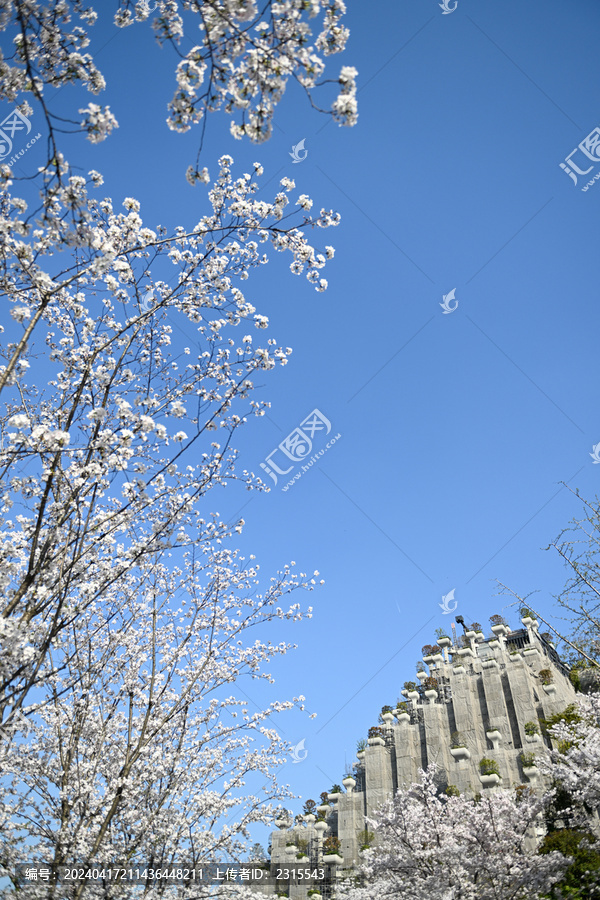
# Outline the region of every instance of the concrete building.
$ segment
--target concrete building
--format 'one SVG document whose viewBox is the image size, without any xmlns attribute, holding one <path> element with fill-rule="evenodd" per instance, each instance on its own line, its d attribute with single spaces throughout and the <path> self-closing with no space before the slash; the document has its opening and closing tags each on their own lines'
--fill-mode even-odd
<svg viewBox="0 0 600 900">
<path fill-rule="evenodd" d="M 462 793 L 475 793 L 527 784 L 541 788 L 542 783 L 533 759 L 536 749 L 542 749 L 544 740 L 538 721 L 564 709 L 576 697 L 566 666 L 562 663 L 548 636 L 539 635 L 538 622 L 525 616 L 520 630 L 512 631 L 504 624 L 493 625 L 491 636 L 465 629 L 465 635 L 440 638 L 424 659 L 428 669 L 417 674 L 420 685 L 413 690 L 409 682 L 403 692 L 406 700 L 393 711 L 382 712 L 380 727 L 372 730 L 365 749 L 358 753 L 352 776 L 343 780 L 345 791 L 330 794 L 328 803 L 318 808 L 319 820 L 313 815 L 304 816 L 300 824 L 282 820 L 271 837 L 271 870 L 299 867 L 308 869 L 326 865 L 328 882 L 320 886 L 321 897 L 332 897 L 335 881 L 360 861 L 361 844 L 367 843 L 365 817 L 399 788 L 417 780 L 419 770 L 434 761 L 440 768 L 440 789 L 453 785 Z M 278 885 L 278 891 L 287 891 L 291 900 L 304 900 L 312 886 L 291 883 Z M 336 852 L 326 848 L 338 839 L 340 847 Z M 481 760 L 491 761 L 482 772 Z"/>
</svg>

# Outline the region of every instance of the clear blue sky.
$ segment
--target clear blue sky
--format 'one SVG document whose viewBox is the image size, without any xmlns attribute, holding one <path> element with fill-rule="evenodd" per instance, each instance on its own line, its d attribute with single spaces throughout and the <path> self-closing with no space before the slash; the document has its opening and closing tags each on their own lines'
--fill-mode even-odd
<svg viewBox="0 0 600 900">
<path fill-rule="evenodd" d="M 359 125 L 342 130 L 314 112 L 293 87 L 282 103 L 272 141 L 259 147 L 232 140 L 225 120 L 212 115 L 201 163 L 216 175 L 216 157 L 230 152 L 242 172 L 256 159 L 264 163 L 267 198 L 283 175 L 295 178 L 299 190 L 342 213 L 342 225 L 324 235 L 337 254 L 326 270 L 330 290 L 321 295 L 277 258 L 246 286 L 258 312 L 270 316 L 272 337 L 295 350 L 287 367 L 268 374 L 261 396 L 273 403 L 269 417 L 252 421 L 239 442 L 242 466 L 260 472 L 260 462 L 316 407 L 342 436 L 289 490 L 252 495 L 233 489 L 211 495 L 211 505 L 226 518 L 243 515 L 247 523 L 240 544 L 256 555 L 265 578 L 291 558 L 304 570 L 319 570 L 326 583 L 306 599 L 316 607 L 313 619 L 288 631 L 300 648 L 275 666 L 278 697 L 304 693 L 315 720 L 293 715 L 280 722 L 286 738 L 294 743 L 304 738 L 308 757 L 280 773 L 306 799 L 337 782 L 384 703 L 392 703 L 437 627 L 450 623 L 437 604 L 453 588 L 459 614 L 484 623 L 496 611 L 518 620 L 497 594 L 496 578 L 523 594 L 538 589 L 533 602 L 549 616 L 565 576 L 556 555 L 543 549 L 580 509 L 561 481 L 591 497 L 598 492 L 600 471 L 589 455 L 600 436 L 598 401 L 598 248 L 600 183 L 583 193 L 558 165 L 600 122 L 597 81 L 600 4 L 591 0 L 460 0 L 453 14 L 443 15 L 437 0 L 348 0 L 351 39 L 344 57 L 332 59 L 332 75 L 343 62 L 359 69 Z M 198 134 L 174 135 L 164 123 L 172 86 L 173 56 L 156 48 L 147 26 L 116 32 L 108 19 L 98 26 L 98 61 L 110 85 L 101 102 L 110 103 L 121 127 L 104 145 L 82 147 L 78 137 L 67 155 L 104 173 L 106 194 L 138 197 L 147 226 L 194 223 L 205 210 L 205 188 L 186 185 L 183 172 L 193 160 Z M 309 155 L 293 165 L 289 152 L 303 138 Z M 453 289 L 459 307 L 444 315 L 439 303 Z M 250 684 L 244 688 L 259 705 L 264 694 Z M 315 436 L 315 451 L 329 439 Z"/>
</svg>

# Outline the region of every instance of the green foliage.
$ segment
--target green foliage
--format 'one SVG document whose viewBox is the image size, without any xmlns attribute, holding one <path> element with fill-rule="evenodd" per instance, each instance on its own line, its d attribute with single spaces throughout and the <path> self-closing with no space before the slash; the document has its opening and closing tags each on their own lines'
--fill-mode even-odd
<svg viewBox="0 0 600 900">
<path fill-rule="evenodd" d="M 366 749 L 368 745 L 367 740 L 363 738 L 362 738 L 357 741 L 357 752 L 364 752 Z"/>
<path fill-rule="evenodd" d="M 553 679 L 553 674 L 552 670 L 548 668 L 541 669 L 538 674 L 540 681 L 543 685 L 548 685 L 552 683 Z"/>
<path fill-rule="evenodd" d="M 479 765 L 480 773 L 483 775 L 489 775 L 493 774 L 497 775 L 501 777 L 498 764 L 495 760 L 485 757 L 480 760 Z"/>
<path fill-rule="evenodd" d="M 389 705 L 384 705 L 381 710 L 381 715 L 388 713 L 392 713 L 393 711 L 393 707 Z"/>
<path fill-rule="evenodd" d="M 397 709 L 401 712 L 408 712 L 408 704 L 403 701 L 399 701 L 397 705 Z"/>
<path fill-rule="evenodd" d="M 569 678 L 576 692 L 579 692 L 581 687 L 579 672 L 579 669 L 574 666 L 570 668 Z"/>
<path fill-rule="evenodd" d="M 565 829 L 561 829 L 547 833 L 539 847 L 539 853 L 543 854 L 558 851 L 573 859 L 561 881 L 554 885 L 548 897 L 555 898 L 569 898 L 569 900 L 586 900 L 596 895 L 593 891 L 593 887 L 597 886 L 600 873 L 600 852 L 595 848 L 596 840 L 594 834 Z"/>
<path fill-rule="evenodd" d="M 460 796 L 460 792 L 457 786 L 450 783 L 445 789 L 444 793 L 448 796 Z"/>
<path fill-rule="evenodd" d="M 338 784 L 334 784 L 331 789 L 329 793 L 342 793 L 342 789 L 340 785 Z"/>
<path fill-rule="evenodd" d="M 368 737 L 371 738 L 377 737 L 381 737 L 383 733 L 381 728 L 377 726 L 373 726 L 369 728 L 368 733 Z"/>
<path fill-rule="evenodd" d="M 415 682 L 413 681 L 407 681 L 405 682 L 404 683 L 404 689 L 408 692 L 413 692 L 417 690 L 417 686 Z"/>
<path fill-rule="evenodd" d="M 316 810 L 316 803 L 313 799 L 309 799 L 304 803 L 303 812 L 306 816 L 310 814 L 314 815 Z"/>
<path fill-rule="evenodd" d="M 323 846 L 323 850 L 324 854 L 339 854 L 341 847 L 341 842 L 337 837 L 333 835 L 329 835 L 324 841 Z"/>
<path fill-rule="evenodd" d="M 438 686 L 438 682 L 436 678 L 432 676 L 428 676 L 424 682 L 424 688 L 427 690 L 437 690 Z"/>
<path fill-rule="evenodd" d="M 539 733 L 539 726 L 537 722 L 529 721 L 524 724 L 524 731 L 527 736 L 531 736 L 535 735 Z"/>
<path fill-rule="evenodd" d="M 507 625 L 506 619 L 498 614 L 494 614 L 488 618 L 492 626 L 499 625 Z"/>
<path fill-rule="evenodd" d="M 451 735 L 451 748 L 453 749 L 466 748 L 466 743 L 462 735 L 459 731 L 454 731 Z"/>
<path fill-rule="evenodd" d="M 449 638 L 449 636 L 445 630 L 445 629 L 441 628 L 437 628 L 435 633 L 438 639 L 443 638 Z"/>
<path fill-rule="evenodd" d="M 300 854 L 307 855 L 309 843 L 308 839 L 304 838 L 297 838 L 296 845 Z"/>
<path fill-rule="evenodd" d="M 365 850 L 370 848 L 374 840 L 375 836 L 374 832 L 369 831 L 366 829 L 357 832 L 357 837 L 360 849 L 361 850 Z"/>
<path fill-rule="evenodd" d="M 561 712 L 555 714 L 547 718 L 540 718 L 540 722 L 543 734 L 548 735 L 552 727 L 564 721 L 567 725 L 574 725 L 581 722 L 581 716 L 578 711 L 576 704 L 570 704 Z M 572 745 L 572 742 L 566 741 L 560 741 L 558 744 L 558 749 L 561 753 L 565 753 Z"/>
<path fill-rule="evenodd" d="M 523 618 L 535 618 L 534 613 L 530 609 L 526 607 L 522 607 L 520 610 L 520 617 Z"/>
<path fill-rule="evenodd" d="M 532 752 L 523 751 L 520 755 L 520 760 L 523 767 L 527 768 L 532 767 L 536 765 L 535 760 L 535 754 Z"/>
</svg>

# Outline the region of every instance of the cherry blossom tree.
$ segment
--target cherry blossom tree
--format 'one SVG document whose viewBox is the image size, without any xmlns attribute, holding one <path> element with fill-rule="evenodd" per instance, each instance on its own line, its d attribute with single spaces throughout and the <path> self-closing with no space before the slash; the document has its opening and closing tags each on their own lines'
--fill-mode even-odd
<svg viewBox="0 0 600 900">
<path fill-rule="evenodd" d="M 269 263 L 268 247 L 289 256 L 291 272 L 326 290 L 323 269 L 335 251 L 319 241 L 321 230 L 337 225 L 340 217 L 325 209 L 312 213 L 313 202 L 285 177 L 271 200 L 257 198 L 262 168 L 235 174 L 232 157 L 222 156 L 208 195 L 208 212 L 169 231 L 144 224 L 138 200 L 125 198 L 122 212 L 101 193 L 101 173 L 76 174 L 61 150 L 61 131 L 80 127 L 94 143 L 107 137 L 116 123 L 109 108 L 89 103 L 70 124 L 68 109 L 48 108 L 47 91 L 70 83 L 98 94 L 105 82 L 88 49 L 96 12 L 78 0 L 7 0 L 0 12 L 0 25 L 14 50 L 0 59 L 0 95 L 27 117 L 32 103 L 42 109 L 48 143 L 47 161 L 32 181 L 17 189 L 11 168 L 0 166 L 0 289 L 10 305 L 0 354 L 0 586 L 0 868 L 14 879 L 5 896 L 54 897 L 160 895 L 162 886 L 17 884 L 12 867 L 25 856 L 58 864 L 137 861 L 159 867 L 240 855 L 251 823 L 268 820 L 288 791 L 274 777 L 288 749 L 275 728 L 274 716 L 304 702 L 301 696 L 252 708 L 235 688 L 241 678 L 271 680 L 268 663 L 292 645 L 269 639 L 269 626 L 311 614 L 289 595 L 313 588 L 316 578 L 285 567 L 261 590 L 258 565 L 234 549 L 244 519 L 228 523 L 209 504 L 208 492 L 236 480 L 251 490 L 264 486 L 236 463 L 235 433 L 251 415 L 263 416 L 265 403 L 253 398 L 255 378 L 287 361 L 292 349 L 256 337 L 270 326 L 243 291 L 254 269 Z M 315 106 L 314 91 L 323 84 L 324 57 L 342 50 L 347 37 L 341 0 L 286 0 L 259 5 L 251 0 L 158 0 L 157 6 L 125 0 L 115 14 L 118 27 L 152 25 L 159 43 L 169 43 L 179 55 L 169 126 L 182 132 L 219 109 L 231 116 L 234 136 L 260 141 L 270 135 L 273 112 L 290 78 L 300 83 Z M 343 66 L 330 113 L 344 125 L 356 121 L 355 69 Z M 198 160 L 187 171 L 188 182 L 211 182 Z M 179 43 L 198 29 L 193 49 L 181 54 Z M 202 896 L 195 887 L 177 889 L 179 896 Z M 318 35 L 312 39 L 309 19 L 320 19 Z"/>
<path fill-rule="evenodd" d="M 546 774 L 556 782 L 568 796 L 569 804 L 561 813 L 568 821 L 571 826 L 589 828 L 590 820 L 597 822 L 600 809 L 600 694 L 578 695 L 577 701 L 566 711 L 553 718 L 549 732 L 554 747 L 547 758 L 542 757 L 541 764 Z"/>
<path fill-rule="evenodd" d="M 555 851 L 539 856 L 536 851 L 536 830 L 543 825 L 543 815 L 548 799 L 535 796 L 530 790 L 486 792 L 481 799 L 441 794 L 434 766 L 430 766 L 415 784 L 399 790 L 395 797 L 382 806 L 368 826 L 375 831 L 375 848 L 368 851 L 356 884 L 347 883 L 342 893 L 343 900 L 370 900 L 375 896 L 387 900 L 507 900 L 539 900 L 561 876 L 567 865 L 566 857 Z"/>
<path fill-rule="evenodd" d="M 344 50 L 349 31 L 341 21 L 346 10 L 343 0 L 272 0 L 259 4 L 256 0 L 151 0 L 121 0 L 113 18 L 118 28 L 152 26 L 158 46 L 170 45 L 176 58 L 175 89 L 168 113 L 168 126 L 180 133 L 201 122 L 203 135 L 207 112 L 222 111 L 231 118 L 231 132 L 237 139 L 246 136 L 259 143 L 271 135 L 274 110 L 291 80 L 301 86 L 312 106 L 332 116 L 339 124 L 354 125 L 357 119 L 355 68 L 344 65 L 336 78 L 325 78 L 326 58 Z M 28 99 L 41 105 L 46 123 L 49 143 L 48 168 L 56 167 L 58 156 L 57 132 L 82 128 L 93 142 L 103 140 L 118 124 L 109 108 L 92 102 L 78 110 L 78 117 L 62 108 L 60 115 L 51 110 L 44 96 L 44 86 L 80 85 L 93 94 L 99 94 L 107 84 L 90 51 L 92 29 L 100 14 L 81 0 L 51 0 L 43 5 L 33 0 L 9 0 L 1 5 L 0 24 L 15 50 L 0 58 L 0 99 L 22 102 L 21 110 L 26 116 L 31 109 Z M 327 110 L 320 108 L 314 96 L 328 83 L 336 84 L 338 92 Z M 318 23 L 316 37 L 312 34 L 311 19 Z M 180 46 L 192 44 L 184 53 Z M 199 174 L 195 166 L 190 171 Z"/>
</svg>

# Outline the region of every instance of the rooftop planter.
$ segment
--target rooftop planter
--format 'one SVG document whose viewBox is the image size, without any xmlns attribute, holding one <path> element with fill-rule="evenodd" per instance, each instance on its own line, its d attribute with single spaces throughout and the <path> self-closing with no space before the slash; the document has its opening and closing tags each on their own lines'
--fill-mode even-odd
<svg viewBox="0 0 600 900">
<path fill-rule="evenodd" d="M 328 825 L 327 824 L 323 819 L 319 819 L 316 823 L 314 827 L 317 832 L 322 834 L 328 829 Z"/>
<path fill-rule="evenodd" d="M 491 630 L 495 636 L 504 636 L 508 634 L 510 630 L 507 625 L 503 624 L 497 624 L 491 626 Z"/>
<path fill-rule="evenodd" d="M 471 753 L 467 747 L 451 747 L 450 752 L 454 759 L 459 760 L 463 759 L 468 760 L 471 758 Z"/>
<path fill-rule="evenodd" d="M 479 761 L 479 767 L 480 775 L 484 776 L 495 775 L 500 778 L 499 766 L 496 760 L 484 757 Z"/>
<path fill-rule="evenodd" d="M 330 864 L 339 864 L 343 863 L 343 859 L 340 854 L 341 848 L 341 842 L 336 836 L 331 835 L 325 839 L 323 845 L 323 862 Z"/>
<path fill-rule="evenodd" d="M 543 688 L 547 695 L 552 695 L 556 694 L 557 690 L 556 685 L 552 684 L 545 684 L 544 683 Z"/>
<path fill-rule="evenodd" d="M 494 668 L 498 668 L 498 663 L 496 659 L 492 658 L 488 658 L 482 661 L 482 668 L 487 668 L 485 669 Z"/>
<path fill-rule="evenodd" d="M 554 676 L 552 670 L 548 668 L 544 668 L 539 671 L 538 676 L 542 685 L 546 686 L 550 685 L 553 681 Z"/>
<path fill-rule="evenodd" d="M 292 818 L 290 814 L 287 810 L 283 810 L 278 816 L 275 822 L 276 827 L 281 830 L 287 829 L 291 826 L 292 822 Z"/>
<path fill-rule="evenodd" d="M 331 801 L 337 801 L 342 794 L 342 789 L 340 785 L 334 784 L 331 790 L 328 795 L 328 799 Z"/>
<path fill-rule="evenodd" d="M 377 726 L 372 726 L 374 727 L 369 728 L 368 735 L 368 747 L 385 745 L 385 742 L 383 738 L 383 732 L 381 728 Z"/>
<path fill-rule="evenodd" d="M 479 776 L 481 784 L 485 787 L 492 787 L 498 785 L 501 779 L 498 764 L 495 760 L 485 757 L 480 760 L 479 767 L 480 772 Z"/>
<path fill-rule="evenodd" d="M 487 731 L 486 730 L 486 735 L 492 744 L 495 750 L 501 739 L 501 733 L 495 728 L 493 728 Z"/>
<path fill-rule="evenodd" d="M 393 725 L 394 721 L 394 715 L 390 708 L 390 712 L 382 713 L 381 717 L 385 726 L 389 727 Z"/>
<path fill-rule="evenodd" d="M 307 826 L 311 826 L 315 823 L 316 819 L 316 817 L 314 814 L 310 813 L 311 814 L 306 814 L 304 817 L 304 822 L 305 822 Z"/>
<path fill-rule="evenodd" d="M 466 672 L 466 670 L 464 666 L 460 660 L 458 663 L 453 665 L 453 672 L 457 674 L 462 674 Z"/>
<path fill-rule="evenodd" d="M 535 754 L 532 752 L 523 751 L 519 757 L 525 776 L 531 781 L 538 777 L 538 772 Z"/>
<path fill-rule="evenodd" d="M 453 758 L 458 760 L 463 759 L 470 759 L 471 755 L 466 745 L 466 742 L 460 732 L 456 731 L 451 734 L 451 747 L 450 751 Z"/>
<path fill-rule="evenodd" d="M 354 788 L 356 784 L 356 781 L 352 775 L 347 775 L 342 782 L 343 785 L 346 789 L 347 793 L 351 793 Z"/>
<path fill-rule="evenodd" d="M 501 779 L 499 775 L 493 773 L 488 775 L 480 774 L 479 777 L 481 784 L 485 787 L 491 787 L 495 786 L 499 784 Z"/>
</svg>

